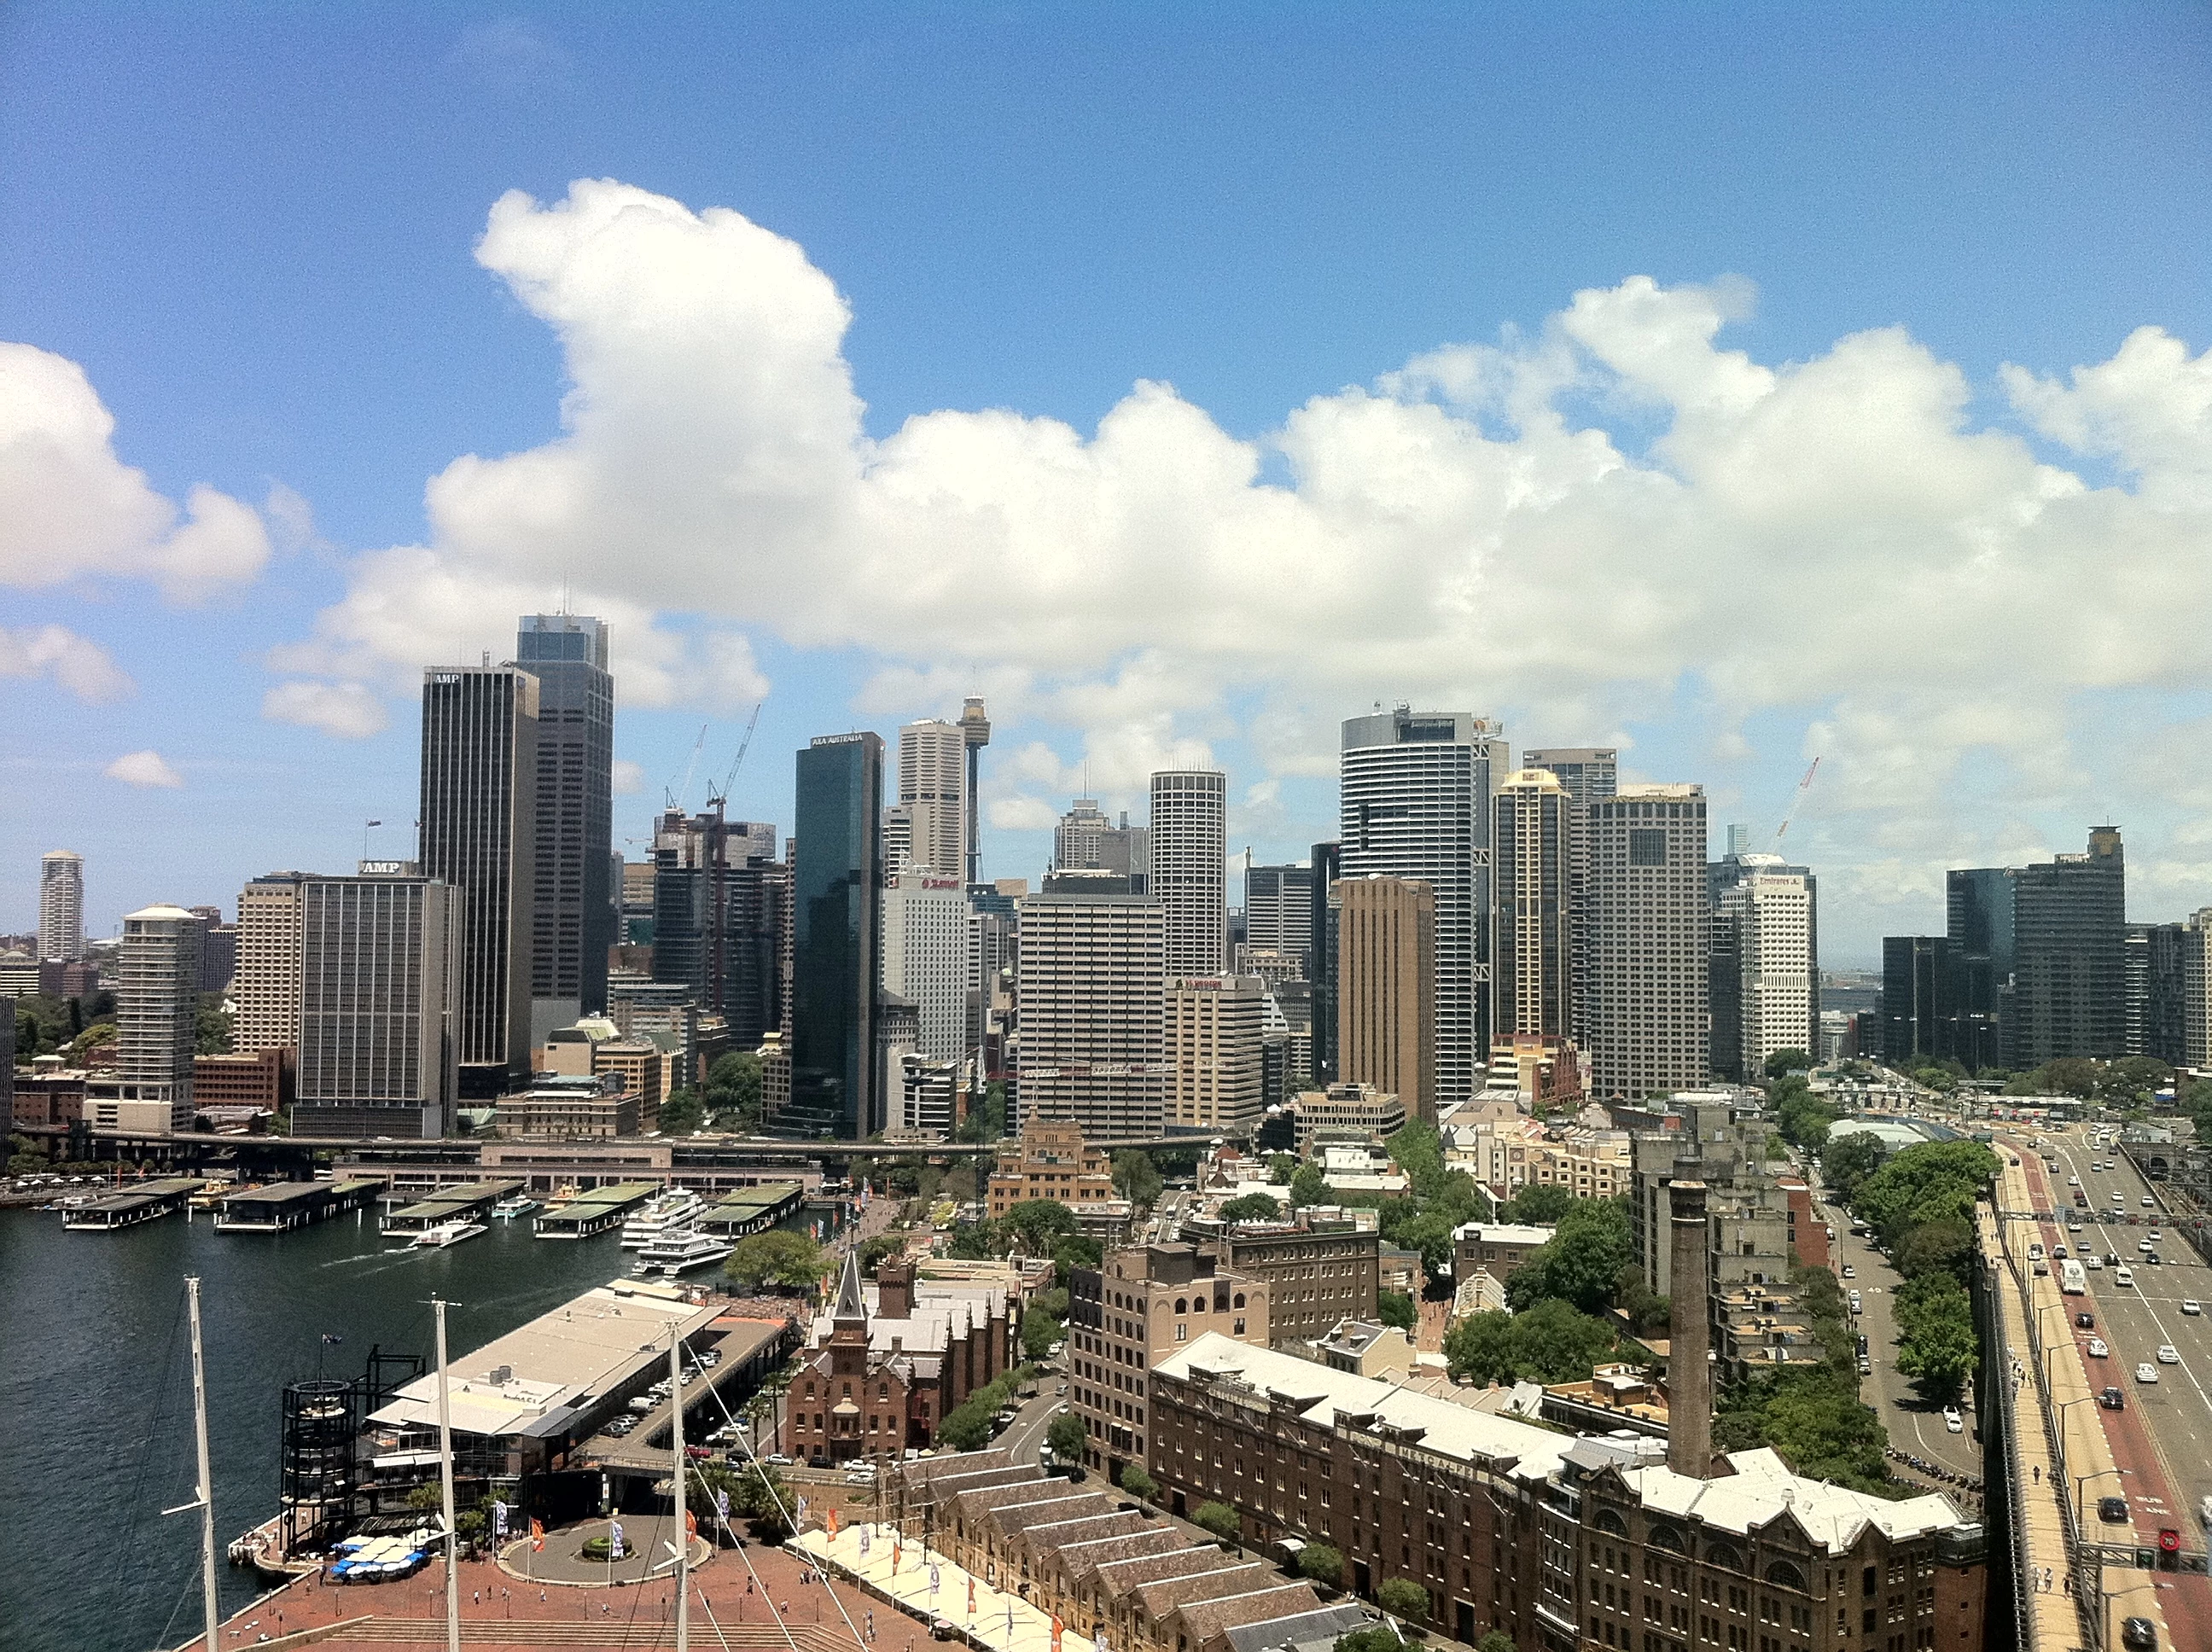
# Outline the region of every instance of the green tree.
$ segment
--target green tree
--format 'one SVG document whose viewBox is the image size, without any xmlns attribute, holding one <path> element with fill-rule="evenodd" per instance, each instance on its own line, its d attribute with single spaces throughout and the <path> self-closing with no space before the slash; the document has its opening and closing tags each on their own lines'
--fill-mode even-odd
<svg viewBox="0 0 2212 1652">
<path fill-rule="evenodd" d="M 1121 1473 L 1119 1481 L 1121 1488 L 1142 1502 L 1149 1503 L 1158 1497 L 1159 1490 L 1158 1483 L 1139 1464 L 1133 1461 L 1125 1465 Z"/>
<path fill-rule="evenodd" d="M 1024 1357 L 1032 1364 L 1041 1362 L 1048 1357 L 1053 1346 L 1062 1339 L 1063 1329 L 1060 1322 L 1033 1309 L 1023 1314 L 1021 1323 L 1021 1340 Z"/>
<path fill-rule="evenodd" d="M 773 1229 L 741 1240 L 724 1264 L 726 1276 L 749 1290 L 770 1284 L 793 1289 L 803 1289 L 819 1281 L 824 1263 L 821 1247 L 804 1234 Z"/>
<path fill-rule="evenodd" d="M 1916 1145 L 1889 1157 L 1876 1172 L 1858 1184 L 1850 1200 L 1854 1212 L 1873 1229 L 1882 1247 L 1895 1254 L 1907 1229 L 1945 1217 L 1971 1223 L 1974 1203 L 1996 1174 L 1998 1161 L 1990 1148 L 1966 1139 Z"/>
<path fill-rule="evenodd" d="M 1765 1076 L 1770 1080 L 1778 1079 L 1789 1073 L 1808 1071 L 1815 1065 L 1812 1057 L 1806 1050 L 1796 1048 L 1786 1048 L 1771 1053 L 1764 1064 Z"/>
<path fill-rule="evenodd" d="M 1412 1336 L 1417 1326 L 1417 1309 L 1413 1296 L 1401 1292 L 1383 1291 L 1377 1293 L 1377 1317 L 1383 1325 L 1398 1328 Z"/>
<path fill-rule="evenodd" d="M 1405 1643 L 1392 1629 L 1379 1624 L 1374 1624 L 1340 1636 L 1334 1643 L 1331 1652 L 1399 1652 Z M 1515 1652 L 1509 1641 L 1503 1652 Z"/>
<path fill-rule="evenodd" d="M 1288 1186 L 1298 1166 L 1298 1160 L 1292 1155 L 1286 1153 L 1275 1153 L 1268 1158 L 1268 1178 L 1273 1184 Z"/>
<path fill-rule="evenodd" d="M 887 1258 L 896 1257 L 904 1251 L 906 1236 L 898 1232 L 888 1232 L 866 1241 L 860 1249 L 860 1264 L 863 1274 L 872 1278 L 881 1262 Z"/>
<path fill-rule="evenodd" d="M 1546 1226 L 1556 1224 L 1573 1204 L 1573 1196 L 1568 1189 L 1553 1184 L 1536 1183 L 1524 1185 L 1510 1203 L 1510 1222 Z"/>
<path fill-rule="evenodd" d="M 1498 1630 L 1493 1629 L 1486 1632 L 1475 1644 L 1475 1652 L 1517 1652 L 1511 1637 Z"/>
<path fill-rule="evenodd" d="M 1862 1131 L 1830 1138 L 1821 1152 L 1821 1169 L 1826 1180 L 1846 1202 L 1850 1201 L 1859 1186 L 1880 1168 L 1888 1151 L 1879 1137 Z"/>
<path fill-rule="evenodd" d="M 1085 1236 L 1078 1234 L 1062 1237 L 1055 1242 L 1050 1254 L 1055 1267 L 1056 1284 L 1064 1290 L 1069 1285 L 1071 1272 L 1076 1268 L 1097 1269 L 1103 1262 L 1103 1250 L 1098 1242 Z"/>
<path fill-rule="evenodd" d="M 2012 1081 L 2007 1087 L 2007 1094 L 2063 1094 L 2086 1101 L 2094 1097 L 2100 1076 L 2099 1064 L 2085 1058 L 2057 1058 Z"/>
<path fill-rule="evenodd" d="M 1341 1583 L 1344 1569 L 1343 1556 L 1340 1551 L 1326 1543 L 1309 1542 L 1297 1557 L 1297 1570 L 1302 1576 L 1327 1587 L 1337 1587 Z"/>
<path fill-rule="evenodd" d="M 222 995 L 219 993 L 201 993 L 196 1011 L 195 1054 L 229 1054 L 232 1050 L 232 1017 L 222 1009 Z"/>
<path fill-rule="evenodd" d="M 1027 1200 L 1013 1205 L 998 1224 L 1009 1242 L 1018 1242 L 1025 1255 L 1049 1256 L 1058 1242 L 1078 1234 L 1080 1226 L 1073 1210 L 1065 1204 L 1048 1200 Z"/>
<path fill-rule="evenodd" d="M 1933 1272 L 1948 1273 L 1963 1282 L 1971 1276 L 1975 1241 L 1972 1227 L 1965 1220 L 1946 1217 L 1920 1224 L 1905 1232 L 1894 1256 L 1898 1271 L 1908 1278 Z"/>
<path fill-rule="evenodd" d="M 1293 1175 L 1290 1186 L 1290 1202 L 1294 1208 L 1325 1203 L 1329 1196 L 1328 1187 L 1319 1169 L 1310 1163 L 1301 1165 Z"/>
<path fill-rule="evenodd" d="M 1115 1153 L 1112 1162 L 1112 1181 L 1116 1191 L 1139 1208 L 1149 1207 L 1157 1200 L 1164 1186 L 1162 1176 L 1151 1157 L 1141 1150 L 1126 1149 Z"/>
<path fill-rule="evenodd" d="M 988 1145 L 1003 1139 L 1006 1132 L 1006 1102 L 1005 1083 L 994 1080 L 988 1084 L 980 1102 L 972 1101 L 966 1114 L 953 1132 L 954 1141 L 964 1144 Z"/>
<path fill-rule="evenodd" d="M 1253 1192 L 1229 1200 L 1221 1206 L 1218 1215 L 1223 1221 L 1231 1223 L 1248 1221 L 1273 1221 L 1281 1215 L 1281 1207 L 1274 1199 L 1265 1193 Z"/>
<path fill-rule="evenodd" d="M 981 1406 L 974 1396 L 942 1418 L 938 1431 L 939 1446 L 959 1452 L 979 1449 L 989 1442 L 994 1413 Z"/>
<path fill-rule="evenodd" d="M 1066 1464 L 1080 1465 L 1087 1448 L 1087 1436 L 1083 1419 L 1072 1413 L 1064 1413 L 1055 1417 L 1047 1429 L 1046 1442 L 1056 1461 Z"/>
<path fill-rule="evenodd" d="M 659 1102 L 656 1128 L 664 1135 L 676 1136 L 694 1134 L 704 1122 L 706 1113 L 705 1105 L 696 1090 L 687 1087 L 675 1090 Z"/>
<path fill-rule="evenodd" d="M 1226 1542 L 1236 1543 L 1242 1540 L 1242 1519 L 1234 1507 L 1218 1501 L 1209 1501 L 1200 1504 L 1190 1515 L 1192 1522 L 1218 1539 Z"/>
<path fill-rule="evenodd" d="M 1561 1298 L 1584 1313 L 1596 1313 L 1611 1303 L 1622 1270 L 1632 1260 L 1633 1244 L 1625 1204 L 1616 1200 L 1586 1199 L 1573 1200 L 1559 1221 L 1553 1238 L 1531 1253 L 1507 1282 L 1508 1301 L 1517 1312 L 1544 1298 Z"/>
<path fill-rule="evenodd" d="M 1913 1073 L 1914 1079 L 1923 1087 L 1947 1095 L 1955 1092 L 1959 1085 L 1959 1078 L 1947 1068 L 1940 1066 L 1928 1066 L 1921 1068 Z"/>
<path fill-rule="evenodd" d="M 1471 1315 L 1459 1321 L 1446 1335 L 1443 1350 L 1449 1372 L 1455 1378 L 1476 1383 L 1531 1381 L 1546 1384 L 1588 1380 L 1596 1363 L 1613 1353 L 1616 1338 L 1604 1321 L 1579 1313 L 1564 1301 L 1547 1298 L 1517 1314 L 1496 1311 Z"/>
<path fill-rule="evenodd" d="M 732 1491 L 732 1513 L 748 1521 L 757 1536 L 770 1540 L 786 1534 L 790 1529 L 787 1514 L 792 1505 L 790 1495 L 774 1467 L 756 1462 L 738 1479 Z"/>
<path fill-rule="evenodd" d="M 988 1260 L 1002 1254 L 995 1224 L 987 1220 L 981 1223 L 956 1224 L 948 1236 L 945 1254 L 953 1260 Z"/>
<path fill-rule="evenodd" d="M 764 1081 L 759 1057 L 750 1053 L 731 1053 L 717 1059 L 708 1071 L 702 1102 L 705 1108 L 723 1125 L 748 1133 L 761 1123 Z"/>
<path fill-rule="evenodd" d="M 1416 1625 L 1425 1625 L 1428 1621 L 1431 1604 L 1428 1591 L 1412 1579 L 1395 1577 L 1383 1581 L 1376 1591 L 1376 1601 L 1384 1612 Z"/>
</svg>

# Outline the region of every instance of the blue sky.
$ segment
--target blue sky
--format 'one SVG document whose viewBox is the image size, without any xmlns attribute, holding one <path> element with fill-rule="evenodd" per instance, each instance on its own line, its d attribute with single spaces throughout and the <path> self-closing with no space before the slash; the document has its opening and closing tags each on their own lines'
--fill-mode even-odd
<svg viewBox="0 0 2212 1652">
<path fill-rule="evenodd" d="M 9 707 L 0 927 L 30 924 L 39 852 L 83 851 L 96 929 L 149 898 L 222 902 L 264 869 L 345 865 L 371 817 L 399 853 L 415 792 L 411 676 L 465 647 L 505 652 L 519 592 L 611 606 L 653 646 L 624 677 L 619 832 L 637 835 L 700 731 L 718 776 L 758 691 L 767 699 L 738 804 L 787 823 L 792 750 L 813 732 L 956 710 L 963 687 L 986 688 L 999 717 L 986 870 L 1032 876 L 1084 762 L 1110 805 L 1134 804 L 1150 762 L 1206 757 L 1231 771 L 1233 845 L 1285 857 L 1329 830 L 1333 720 L 1399 695 L 1505 717 L 1514 744 L 1621 741 L 1638 774 L 1705 781 L 1721 819 L 1773 824 L 1813 754 L 1825 762 L 1790 842 L 1825 872 L 1830 957 L 1864 960 L 1881 933 L 1940 924 L 1941 868 L 2073 848 L 2094 818 L 2128 829 L 2135 916 L 2162 919 L 2212 902 L 2201 762 L 2212 438 L 2203 352 L 2212 341 L 2212 27 L 2202 8 L 235 8 L 21 4 L 0 14 L 0 339 L 31 349 L 0 375 L 0 688 Z"/>
</svg>

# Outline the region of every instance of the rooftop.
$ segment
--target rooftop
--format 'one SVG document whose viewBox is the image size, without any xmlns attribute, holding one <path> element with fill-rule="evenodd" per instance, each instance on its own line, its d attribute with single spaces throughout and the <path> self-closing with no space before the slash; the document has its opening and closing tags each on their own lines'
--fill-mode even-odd
<svg viewBox="0 0 2212 1652">
<path fill-rule="evenodd" d="M 1701 1481 L 1679 1474 L 1660 1464 L 1623 1472 L 1645 1509 L 1696 1519 L 1707 1526 L 1745 1535 L 1789 1512 L 1815 1541 L 1832 1554 L 1850 1549 L 1867 1525 L 1874 1525 L 1895 1541 L 1963 1524 L 1960 1512 L 1945 1496 L 1932 1494 L 1894 1501 L 1796 1475 L 1770 1448 L 1725 1455 L 1734 1474 Z"/>
</svg>

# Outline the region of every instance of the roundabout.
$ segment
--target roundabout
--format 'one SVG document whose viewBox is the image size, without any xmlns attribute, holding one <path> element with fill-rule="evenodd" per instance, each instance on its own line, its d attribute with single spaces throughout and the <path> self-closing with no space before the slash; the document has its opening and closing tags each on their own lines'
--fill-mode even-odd
<svg viewBox="0 0 2212 1652">
<path fill-rule="evenodd" d="M 511 1539 L 497 1552 L 500 1570 L 512 1577 L 534 1586 L 599 1588 L 639 1584 L 672 1574 L 675 1563 L 674 1544 L 681 1523 L 670 1515 L 640 1515 L 589 1520 L 545 1532 L 543 1549 L 535 1549 L 531 1536 Z M 690 1541 L 690 1564 L 696 1568 L 714 1556 L 713 1545 L 696 1537 Z M 624 1552 L 617 1560 L 599 1546 L 609 1543 L 616 1526 L 620 1527 Z"/>
</svg>

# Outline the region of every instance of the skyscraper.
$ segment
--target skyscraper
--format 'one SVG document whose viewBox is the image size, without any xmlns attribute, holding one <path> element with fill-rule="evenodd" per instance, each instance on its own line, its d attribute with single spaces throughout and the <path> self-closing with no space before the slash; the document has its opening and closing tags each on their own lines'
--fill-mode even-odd
<svg viewBox="0 0 2212 1652">
<path fill-rule="evenodd" d="M 1434 890 L 1425 881 L 1376 875 L 1346 877 L 1335 885 L 1340 941 L 1336 975 L 1336 1035 L 1334 1045 L 1339 1083 L 1365 1085 L 1398 1096 L 1406 1118 L 1434 1124 L 1438 1112 L 1437 902 Z"/>
<path fill-rule="evenodd" d="M 1166 1121 L 1170 1129 L 1244 1138 L 1257 1127 L 1262 1120 L 1261 1051 L 1265 991 L 1257 977 L 1214 976 L 1170 981 L 1166 1021 L 1167 1059 L 1170 1077 Z"/>
<path fill-rule="evenodd" d="M 655 829 L 653 868 L 653 975 L 656 981 L 685 986 L 696 1003 L 726 1018 L 732 1048 L 751 1051 L 769 1029 L 781 1026 L 785 981 L 781 963 L 781 902 L 776 886 L 787 872 L 775 859 L 776 832 L 772 823 L 725 820 L 719 799 L 710 809 L 689 817 L 676 810 L 665 811 Z"/>
<path fill-rule="evenodd" d="M 196 1048 L 202 927 L 200 920 L 179 907 L 154 905 L 125 916 L 118 958 L 117 998 L 118 1058 L 114 1077 L 88 1083 L 83 1117 L 91 1127 L 147 1131 L 189 1132 L 193 1122 L 192 1066 Z"/>
<path fill-rule="evenodd" d="M 1778 855 L 1742 853 L 1717 864 L 1709 878 L 1714 929 L 1731 933 L 1736 975 L 1732 982 L 1710 981 L 1715 1004 L 1729 999 L 1734 1047 L 1724 1051 L 1720 1045 L 1722 1014 L 1715 1009 L 1712 1060 L 1715 1074 L 1757 1082 L 1770 1055 L 1788 1048 L 1817 1053 L 1820 1010 L 1815 879 L 1807 868 L 1785 865 Z"/>
<path fill-rule="evenodd" d="M 960 1063 L 966 1056 L 971 969 L 972 913 L 964 883 L 953 872 L 910 871 L 887 878 L 883 893 L 883 984 L 887 990 L 913 1002 L 918 1016 L 915 1051 L 927 1061 Z"/>
<path fill-rule="evenodd" d="M 1293 959 L 1302 977 L 1307 971 L 1311 944 L 1313 871 L 1305 865 L 1247 865 L 1244 879 L 1245 944 L 1256 951 L 1278 952 Z"/>
<path fill-rule="evenodd" d="M 1709 1077 L 1707 809 L 1702 787 L 1690 783 L 1625 787 L 1614 798 L 1593 800 L 1587 811 L 1589 994 L 1583 1016 L 1592 1094 L 1598 1098 L 1631 1100 L 1702 1086 Z"/>
<path fill-rule="evenodd" d="M 296 1049 L 301 986 L 301 887 L 307 875 L 295 872 L 281 872 L 255 878 L 244 886 L 240 895 L 238 964 L 233 987 L 233 1051 L 247 1055 L 273 1049 Z"/>
<path fill-rule="evenodd" d="M 962 724 L 933 720 L 903 725 L 899 732 L 898 808 L 906 813 L 908 844 L 903 870 L 927 870 L 949 878 L 962 879 L 967 835 L 965 819 L 966 732 Z"/>
<path fill-rule="evenodd" d="M 1524 751 L 1520 761 L 1522 768 L 1552 772 L 1567 794 L 1572 823 L 1569 870 L 1569 907 L 1571 944 L 1570 957 L 1571 996 L 1576 1017 L 1570 1034 L 1579 1040 L 1586 1036 L 1581 1016 L 1589 994 L 1589 971 L 1585 944 L 1588 929 L 1588 809 L 1593 802 L 1614 796 L 1618 788 L 1618 751 L 1612 748 L 1554 748 Z"/>
<path fill-rule="evenodd" d="M 793 1096 L 775 1128 L 791 1133 L 858 1140 L 884 1127 L 887 1104 L 878 1090 L 877 1007 L 881 990 L 883 740 L 872 732 L 817 737 L 797 754 L 793 890 Z"/>
<path fill-rule="evenodd" d="M 1340 846 L 1334 840 L 1315 843 L 1310 855 L 1310 930 L 1307 976 L 1311 985 L 1311 1081 L 1324 1086 L 1335 1079 L 1336 979 L 1339 957 L 1340 907 L 1334 896 L 1340 871 Z"/>
<path fill-rule="evenodd" d="M 1214 769 L 1156 772 L 1151 778 L 1149 894 L 1161 902 L 1165 926 L 1167 973 L 1170 978 L 1217 975 L 1224 973 L 1229 963 L 1226 890 L 1225 774 Z"/>
<path fill-rule="evenodd" d="M 459 1082 L 464 1099 L 490 1099 L 531 1072 L 531 999 L 534 919 L 539 687 L 537 677 L 511 665 L 426 670 L 422 708 L 419 872 L 457 891 L 454 937 Z"/>
<path fill-rule="evenodd" d="M 2009 1049 L 2019 1028 L 2014 1010 L 2017 966 L 2016 923 L 2018 872 L 2011 868 L 1954 869 L 1947 873 L 1947 935 L 1958 951 L 1955 1015 L 1958 1030 L 1952 1054 L 1972 1072 L 2011 1065 Z"/>
<path fill-rule="evenodd" d="M 40 869 L 39 946 L 40 958 L 75 961 L 83 957 L 83 857 L 72 851 L 57 850 L 42 855 Z"/>
<path fill-rule="evenodd" d="M 1166 947 L 1164 910 L 1157 900 L 1127 892 L 1127 878 L 1105 872 L 1071 872 L 1048 876 L 1042 890 L 1020 900 L 1016 972 L 1020 1035 L 1017 1096 L 1019 1124 L 1039 1119 L 1075 1121 L 1094 1145 L 1156 1139 L 1162 1133 L 1170 1082 L 1165 1048 Z"/>
<path fill-rule="evenodd" d="M 452 1131 L 458 1091 L 452 919 L 459 904 L 444 883 L 408 873 L 365 873 L 355 878 L 305 878 L 298 880 L 296 1025 L 287 1042 L 298 1048 L 293 1132 L 305 1137 L 436 1139 Z"/>
<path fill-rule="evenodd" d="M 1963 948 L 1949 937 L 1905 936 L 1884 938 L 1881 1058 L 1887 1065 L 1907 1072 L 1957 1057 L 1965 978 Z"/>
<path fill-rule="evenodd" d="M 1347 720 L 1341 727 L 1341 874 L 1346 880 L 1377 875 L 1421 879 L 1434 890 L 1436 941 L 1436 1106 L 1440 1108 L 1464 1101 L 1483 1087 L 1487 1067 L 1490 1011 L 1491 805 L 1493 773 L 1505 767 L 1506 745 L 1498 726 L 1468 714 L 1415 713 L 1402 706 L 1394 711 Z"/>
<path fill-rule="evenodd" d="M 2181 944 L 2182 991 L 2181 1011 L 2184 1060 L 2187 1066 L 2198 1068 L 2212 1066 L 2212 908 L 2201 908 L 2184 920 Z"/>
<path fill-rule="evenodd" d="M 2185 959 L 2189 932 L 2185 923 L 2126 925 L 2124 940 L 2124 969 L 2126 985 L 2125 1044 L 2128 1055 L 2148 1057 L 2176 1066 L 2185 1062 Z"/>
<path fill-rule="evenodd" d="M 607 628 L 594 617 L 559 614 L 522 616 L 516 662 L 538 680 L 531 953 L 532 1047 L 542 1046 L 549 1031 L 605 1011 L 608 950 L 616 938 L 619 890 L 611 884 L 614 683 L 609 671 Z"/>
<path fill-rule="evenodd" d="M 1146 827 L 1129 825 L 1125 811 L 1116 823 L 1099 809 L 1096 799 L 1077 798 L 1069 811 L 1060 817 L 1054 832 L 1054 869 L 1065 871 L 1102 870 L 1127 877 L 1131 893 L 1148 893 L 1149 835 Z"/>
<path fill-rule="evenodd" d="M 1493 1040 L 1512 1036 L 1566 1039 L 1574 1030 L 1573 935 L 1570 881 L 1573 833 L 1572 805 L 1557 777 L 1546 769 L 1525 768 L 1508 774 L 1498 788 L 1492 844 L 1496 919 L 1493 944 Z"/>
<path fill-rule="evenodd" d="M 2018 1029 L 2008 1050 L 2014 1064 L 2025 1070 L 2059 1057 L 2115 1058 L 2125 1054 L 2124 864 L 2120 832 L 2112 825 L 2092 828 L 2086 852 L 2022 867 L 2017 874 L 2014 1011 Z"/>
<path fill-rule="evenodd" d="M 1549 771 L 1559 782 L 1571 804 L 1578 807 L 1616 795 L 1618 787 L 1618 750 L 1612 748 L 1532 748 L 1522 753 L 1521 768 Z"/>
</svg>

